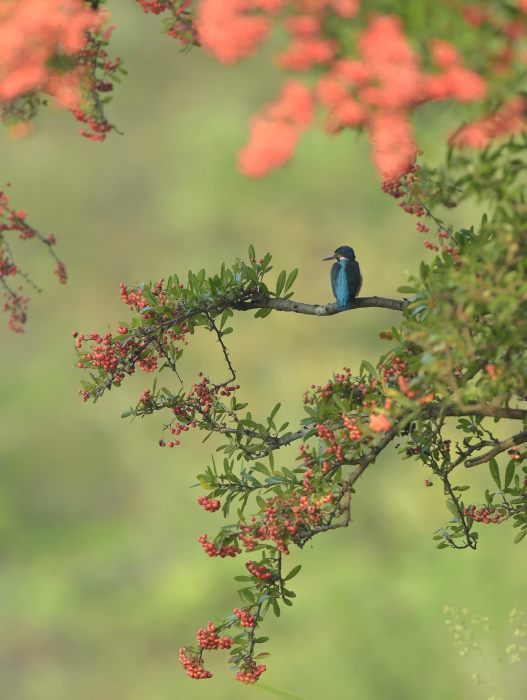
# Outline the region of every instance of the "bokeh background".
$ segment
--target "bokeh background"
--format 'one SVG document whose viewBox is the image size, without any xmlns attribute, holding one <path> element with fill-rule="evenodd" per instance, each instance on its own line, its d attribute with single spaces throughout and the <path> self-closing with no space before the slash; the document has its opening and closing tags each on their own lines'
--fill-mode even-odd
<svg viewBox="0 0 527 700">
<path fill-rule="evenodd" d="M 238 602 L 233 576 L 241 572 L 242 560 L 217 561 L 206 558 L 196 540 L 202 532 L 213 532 L 221 516 L 206 513 L 196 506 L 195 474 L 206 464 L 215 445 L 190 434 L 178 450 L 158 449 L 162 417 L 132 422 L 119 416 L 151 380 L 148 375 L 88 406 L 76 396 L 82 373 L 76 369 L 71 330 L 100 331 L 127 317 L 118 293 L 119 281 L 134 283 L 202 267 L 212 270 L 244 254 L 252 241 L 260 254 L 272 251 L 277 269 L 300 267 L 295 296 L 305 302 L 329 302 L 329 267 L 320 260 L 341 244 L 354 245 L 365 277 L 363 293 L 392 296 L 426 253 L 413 221 L 381 192 L 365 141 L 356 135 L 325 136 L 320 130 L 307 133 L 292 165 L 260 182 L 243 179 L 235 169 L 235 152 L 246 141 L 248 117 L 275 95 L 281 78 L 265 55 L 228 69 L 196 50 L 186 54 L 160 32 L 160 23 L 131 2 L 112 2 L 117 30 L 113 47 L 131 73 L 117 91 L 109 113 L 125 133 L 100 144 L 83 141 L 72 118 L 59 111 L 41 114 L 35 135 L 19 143 L 2 138 L 2 179 L 12 181 L 12 204 L 27 209 L 30 221 L 46 233 L 55 232 L 71 278 L 66 288 L 60 287 L 51 274 L 52 262 L 35 243 L 20 243 L 19 250 L 26 267 L 46 291 L 33 299 L 27 331 L 22 337 L 1 330 L 0 421 L 0 697 L 12 700 L 170 700 L 263 698 L 406 700 L 525 696 L 525 666 L 509 667 L 500 682 L 496 655 L 505 656 L 508 611 L 525 605 L 526 559 L 507 525 L 483 530 L 478 552 L 437 551 L 430 536 L 448 517 L 440 487 L 425 488 L 422 468 L 390 452 L 362 478 L 350 528 L 323 536 L 290 560 L 305 566 L 296 581 L 297 603 L 278 620 L 269 617 L 263 633 L 270 635 L 268 671 L 256 687 L 235 683 L 222 651 L 207 657 L 215 678 L 202 683 L 187 679 L 177 662 L 178 647 L 194 640 L 196 628 L 229 612 Z M 324 319 L 275 313 L 263 321 L 242 314 L 236 320 L 230 348 L 243 390 L 255 413 L 263 415 L 280 399 L 285 420 L 301 419 L 301 392 L 345 365 L 357 369 L 362 358 L 375 362 L 384 345 L 377 334 L 398 320 L 392 311 L 370 309 Z M 459 657 L 444 625 L 444 605 L 460 606 L 490 617 L 493 624 L 484 651 L 499 691 L 473 686 L 471 673 L 488 673 L 479 656 Z M 201 368 L 218 366 L 214 342 L 198 336 L 184 370 L 188 380 Z M 448 113 L 423 118 L 424 144 L 435 148 Z M 285 463 L 296 455 L 285 452 L 279 458 Z"/>
</svg>

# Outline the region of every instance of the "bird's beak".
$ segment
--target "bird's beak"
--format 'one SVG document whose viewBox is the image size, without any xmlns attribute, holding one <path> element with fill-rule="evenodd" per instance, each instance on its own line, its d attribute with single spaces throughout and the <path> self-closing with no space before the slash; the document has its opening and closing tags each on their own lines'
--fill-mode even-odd
<svg viewBox="0 0 527 700">
<path fill-rule="evenodd" d="M 324 258 L 321 260 L 326 261 L 333 260 L 337 258 L 336 254 L 334 254 L 332 255 Z"/>
</svg>

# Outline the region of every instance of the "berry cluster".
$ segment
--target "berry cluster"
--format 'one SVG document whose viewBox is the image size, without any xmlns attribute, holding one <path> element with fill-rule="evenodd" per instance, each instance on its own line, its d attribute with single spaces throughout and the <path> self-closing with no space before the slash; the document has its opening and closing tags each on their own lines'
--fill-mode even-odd
<svg viewBox="0 0 527 700">
<path fill-rule="evenodd" d="M 218 401 L 218 396 L 229 397 L 238 389 L 240 385 L 215 385 L 199 371 L 198 376 L 202 378 L 199 382 L 194 384 L 188 392 L 171 410 L 181 420 L 175 420 L 171 423 L 170 433 L 177 436 L 199 426 L 196 418 L 201 421 L 205 421 L 208 427 L 212 421 L 211 414 Z M 162 447 L 167 446 L 172 447 L 180 445 L 179 439 L 167 443 L 162 439 L 158 442 Z"/>
<path fill-rule="evenodd" d="M 337 462 L 344 462 L 344 456 L 343 447 L 334 431 L 324 424 L 316 424 L 317 434 L 323 441 L 327 443 L 327 447 L 325 449 L 325 454 L 334 456 Z"/>
<path fill-rule="evenodd" d="M 27 282 L 34 288 L 38 289 L 27 274 L 23 272 L 13 259 L 9 239 L 11 235 L 16 236 L 23 241 L 37 239 L 43 244 L 54 260 L 55 264 L 54 273 L 60 283 L 65 284 L 67 280 L 66 266 L 57 256 L 53 247 L 56 242 L 55 236 L 51 234 L 45 237 L 27 222 L 27 215 L 25 211 L 13 209 L 10 205 L 8 195 L 0 190 L 0 286 L 3 287 L 4 303 L 3 310 L 9 314 L 8 327 L 13 331 L 19 333 L 23 332 L 27 317 L 29 298 L 21 293 L 22 286 L 15 290 L 11 284 L 11 279 L 17 276 L 21 278 L 23 284 Z"/>
<path fill-rule="evenodd" d="M 221 386 L 213 385 L 208 378 L 203 377 L 200 382 L 193 385 L 188 395 L 188 401 L 194 405 L 194 409 L 204 414 L 210 413 L 212 405 L 216 399 L 217 394 L 224 397 L 230 397 L 234 392 L 240 388 L 239 385 L 231 385 Z M 202 376 L 202 371 L 198 376 Z"/>
<path fill-rule="evenodd" d="M 78 368 L 98 369 L 106 375 L 100 385 L 80 392 L 84 400 L 100 393 L 115 384 L 119 384 L 126 374 L 132 375 L 137 368 L 146 373 L 157 371 L 161 358 L 169 359 L 180 352 L 179 344 L 187 344 L 186 336 L 190 330 L 186 323 L 177 324 L 162 326 L 154 336 L 150 328 L 148 333 L 142 328 L 132 329 L 117 323 L 117 336 L 108 331 L 103 337 L 97 333 L 92 333 L 86 336 L 78 331 L 73 332 L 79 357 Z M 144 311 L 150 304 L 142 287 L 129 288 L 123 283 L 120 283 L 120 296 L 124 303 L 134 311 L 141 313 L 141 318 L 145 320 L 152 318 L 156 313 L 154 309 Z M 149 294 L 156 298 L 160 305 L 164 305 L 167 300 L 163 285 L 164 280 L 159 280 L 153 284 Z M 155 404 L 154 398 L 149 392 L 146 409 L 150 413 Z M 86 353 L 82 351 L 83 342 L 90 342 L 93 344 Z M 166 310 L 158 316 L 162 325 L 166 319 Z M 139 402 L 142 406 L 138 410 L 145 410 L 145 403 L 141 398 L 147 394 L 142 393 Z M 161 439 L 160 444 L 164 446 L 165 442 Z M 169 446 L 180 443 L 176 441 Z"/>
<path fill-rule="evenodd" d="M 246 609 L 234 608 L 234 613 L 243 627 L 251 628 L 255 627 L 256 623 L 256 618 L 249 613 L 248 613 Z"/>
<path fill-rule="evenodd" d="M 394 198 L 403 200 L 398 204 L 404 211 L 419 218 L 429 215 L 429 209 L 425 208 L 421 201 L 429 199 L 429 195 L 423 191 L 423 186 L 419 179 L 420 167 L 414 164 L 399 177 L 383 183 L 382 187 L 383 191 Z M 423 240 L 424 247 L 435 252 L 441 251 L 451 256 L 458 268 L 461 263 L 459 247 L 450 233 L 441 228 L 437 219 L 434 220 L 438 227 L 436 233 L 440 240 L 441 246 L 430 240 Z M 417 232 L 426 233 L 430 231 L 429 227 L 419 220 L 416 224 Z M 454 202 L 442 201 L 445 206 L 454 206 Z M 441 187 L 437 186 L 436 190 L 441 191 Z"/>
<path fill-rule="evenodd" d="M 273 573 L 263 565 L 259 565 L 255 562 L 250 560 L 246 563 L 246 567 L 251 575 L 260 580 L 264 581 L 269 580 L 273 578 Z"/>
<path fill-rule="evenodd" d="M 219 557 L 224 558 L 228 556 L 230 557 L 234 557 L 241 553 L 240 549 L 236 544 L 222 545 L 218 548 L 213 543 L 208 541 L 207 535 L 201 535 L 198 540 L 206 554 L 210 557 Z"/>
<path fill-rule="evenodd" d="M 70 110 L 76 119 L 85 126 L 80 129 L 81 136 L 93 141 L 104 141 L 109 133 L 116 130 L 115 126 L 108 121 L 104 110 L 105 104 L 108 100 L 105 95 L 113 91 L 113 83 L 123 71 L 120 57 L 111 59 L 106 49 L 114 27 L 112 25 L 105 28 L 101 27 L 88 33 L 86 46 L 79 53 L 77 57 L 78 65 L 77 69 L 81 75 L 80 86 L 82 98 L 78 103 L 70 106 Z"/>
<path fill-rule="evenodd" d="M 183 46 L 194 45 L 199 46 L 198 33 L 189 8 L 193 0 L 138 0 L 145 13 L 150 13 L 158 15 L 165 13 L 172 15 L 167 23 L 166 31 L 169 36 L 178 40 Z"/>
<path fill-rule="evenodd" d="M 325 516 L 330 517 L 333 510 L 332 503 L 334 496 L 331 492 L 319 497 L 313 496 L 311 487 L 309 495 L 302 490 L 295 490 L 287 496 L 271 496 L 267 501 L 259 520 L 253 515 L 248 523 L 241 524 L 239 538 L 244 544 L 247 551 L 252 551 L 258 542 L 273 541 L 280 553 L 289 554 L 288 541 L 300 542 L 312 529 L 322 523 Z"/>
<path fill-rule="evenodd" d="M 257 682 L 262 673 L 266 670 L 266 665 L 257 665 L 255 661 L 251 659 L 251 661 L 245 664 L 242 670 L 238 671 L 236 674 L 236 680 L 238 680 L 245 684 L 251 684 Z"/>
<path fill-rule="evenodd" d="M 398 381 L 399 376 L 405 373 L 408 367 L 407 362 L 398 356 L 393 356 L 384 361 L 380 367 L 380 371 L 385 382 L 387 383 L 391 381 Z"/>
<path fill-rule="evenodd" d="M 139 396 L 139 402 L 145 405 L 145 406 L 149 405 L 152 401 L 152 397 L 151 390 L 147 389 L 145 389 Z"/>
<path fill-rule="evenodd" d="M 343 413 L 341 417 L 344 426 L 348 431 L 349 439 L 353 442 L 357 442 L 361 440 L 362 436 L 361 430 L 358 426 L 356 418 L 350 417 Z"/>
<path fill-rule="evenodd" d="M 209 621 L 206 628 L 200 628 L 197 633 L 197 640 L 200 647 L 207 650 L 224 649 L 228 649 L 232 646 L 233 640 L 227 636 L 219 637 L 217 633 L 215 625 Z"/>
<path fill-rule="evenodd" d="M 119 363 L 119 354 L 122 358 L 124 354 L 121 344 L 112 344 L 113 337 L 111 332 L 107 332 L 104 336 L 94 333 L 90 334 L 89 339 L 95 343 L 91 348 L 90 352 L 81 355 L 81 360 L 76 364 L 79 368 L 83 367 L 85 362 L 89 362 L 92 367 L 97 368 L 101 368 L 110 373 L 114 373 Z M 72 334 L 76 340 L 75 345 L 77 349 L 81 348 L 82 344 L 86 339 L 84 335 L 74 331 Z"/>
<path fill-rule="evenodd" d="M 220 509 L 221 505 L 220 501 L 216 499 L 212 499 L 206 496 L 202 496 L 197 498 L 197 503 L 203 507 L 206 510 L 210 512 L 214 512 Z"/>
<path fill-rule="evenodd" d="M 181 648 L 179 651 L 179 660 L 187 674 L 194 679 L 207 679 L 212 677 L 212 674 L 203 667 L 203 663 L 200 654 L 196 654 L 185 648 Z"/>
<path fill-rule="evenodd" d="M 464 510 L 464 514 L 474 520 L 475 522 L 488 524 L 489 523 L 500 523 L 508 517 L 505 512 L 497 510 L 495 507 L 487 507 L 483 506 L 479 508 L 475 505 L 469 505 Z"/>
<path fill-rule="evenodd" d="M 409 388 L 408 379 L 404 374 L 400 374 L 397 378 L 398 387 L 407 397 L 411 399 L 415 399 L 417 403 L 424 404 L 428 403 L 434 400 L 436 393 L 430 392 L 422 396 L 418 397 L 415 391 Z"/>
<path fill-rule="evenodd" d="M 139 288 L 128 288 L 123 281 L 119 284 L 120 290 L 120 294 L 122 301 L 133 310 L 139 311 L 148 305 L 148 301 L 143 296 L 143 289 Z"/>
</svg>

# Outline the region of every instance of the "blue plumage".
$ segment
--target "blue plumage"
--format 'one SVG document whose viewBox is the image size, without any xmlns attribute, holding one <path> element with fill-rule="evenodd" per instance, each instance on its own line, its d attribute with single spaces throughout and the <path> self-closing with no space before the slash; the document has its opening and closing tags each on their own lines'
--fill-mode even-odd
<svg viewBox="0 0 527 700">
<path fill-rule="evenodd" d="M 338 310 L 344 310 L 349 308 L 350 302 L 356 297 L 360 290 L 362 283 L 362 278 L 359 265 L 355 257 L 354 250 L 348 246 L 342 246 L 337 248 L 334 254 L 323 260 L 335 260 L 331 270 L 331 284 L 333 292 L 336 298 Z"/>
<path fill-rule="evenodd" d="M 337 301 L 337 307 L 342 310 L 347 308 L 350 300 L 350 291 L 346 274 L 346 268 L 347 260 L 339 260 L 335 265 L 336 270 L 335 283 L 333 286 L 333 291 Z"/>
</svg>

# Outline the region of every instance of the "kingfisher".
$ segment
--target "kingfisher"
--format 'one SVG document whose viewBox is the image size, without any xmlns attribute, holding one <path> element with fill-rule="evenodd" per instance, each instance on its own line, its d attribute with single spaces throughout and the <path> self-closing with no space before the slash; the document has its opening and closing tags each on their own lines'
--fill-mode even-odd
<svg viewBox="0 0 527 700">
<path fill-rule="evenodd" d="M 348 246 L 340 246 L 335 250 L 334 254 L 323 259 L 324 261 L 331 260 L 336 260 L 331 269 L 331 284 L 333 292 L 336 298 L 338 310 L 344 310 L 348 308 L 351 301 L 356 297 L 360 290 L 362 285 L 362 276 L 360 270 L 359 264 L 356 259 L 354 249 Z"/>
</svg>

